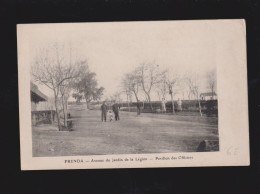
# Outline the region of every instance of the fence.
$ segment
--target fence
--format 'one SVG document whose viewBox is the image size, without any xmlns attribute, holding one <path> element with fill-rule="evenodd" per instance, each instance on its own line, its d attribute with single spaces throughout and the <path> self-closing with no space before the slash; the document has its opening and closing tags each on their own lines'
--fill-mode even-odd
<svg viewBox="0 0 260 194">
<path fill-rule="evenodd" d="M 218 104 L 217 100 L 207 100 L 209 101 L 202 100 L 201 102 L 200 100 L 201 109 L 203 113 L 209 116 L 213 115 L 217 116 L 218 112 Z M 161 110 L 161 102 L 159 101 L 155 101 L 151 102 L 151 104 L 147 102 L 140 102 L 142 110 L 142 112 L 146 113 L 150 113 L 161 112 L 158 110 Z M 199 102 L 196 100 L 182 100 L 182 111 L 185 112 L 199 112 Z M 123 102 L 125 103 L 120 103 L 121 109 L 123 111 L 128 111 L 132 112 L 136 111 L 137 103 L 135 102 L 131 103 L 127 103 Z M 172 104 L 171 102 L 167 102 L 166 105 L 166 112 L 173 112 L 172 109 Z M 177 101 L 174 101 L 174 106 L 176 112 L 177 110 Z M 151 106 L 152 104 L 152 108 L 151 110 Z"/>
<path fill-rule="evenodd" d="M 56 116 L 55 111 L 51 110 L 47 110 L 45 111 L 32 111 L 31 114 L 32 125 L 42 124 L 42 123 L 46 124 L 50 124 L 54 122 L 56 120 Z"/>
</svg>

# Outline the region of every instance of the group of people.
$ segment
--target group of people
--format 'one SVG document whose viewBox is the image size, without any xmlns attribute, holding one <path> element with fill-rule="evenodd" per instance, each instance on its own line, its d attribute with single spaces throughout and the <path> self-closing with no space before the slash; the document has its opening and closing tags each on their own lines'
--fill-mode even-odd
<svg viewBox="0 0 260 194">
<path fill-rule="evenodd" d="M 113 116 L 115 117 L 115 121 L 118 121 L 119 119 L 119 112 L 120 106 L 116 103 L 112 105 L 112 110 L 110 110 L 106 104 L 105 100 L 101 106 L 101 118 L 102 122 L 104 121 L 105 123 L 107 119 L 107 115 L 111 123 L 112 119 L 113 121 Z"/>
</svg>

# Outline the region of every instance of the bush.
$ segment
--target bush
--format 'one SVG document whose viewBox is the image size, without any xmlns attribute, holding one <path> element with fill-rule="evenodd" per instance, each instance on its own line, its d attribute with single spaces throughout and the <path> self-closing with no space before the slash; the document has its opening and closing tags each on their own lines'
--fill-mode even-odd
<svg viewBox="0 0 260 194">
<path fill-rule="evenodd" d="M 205 108 L 204 113 L 208 116 L 217 116 L 218 114 L 218 104 L 217 100 L 210 100 L 205 102 L 206 110 Z"/>
</svg>

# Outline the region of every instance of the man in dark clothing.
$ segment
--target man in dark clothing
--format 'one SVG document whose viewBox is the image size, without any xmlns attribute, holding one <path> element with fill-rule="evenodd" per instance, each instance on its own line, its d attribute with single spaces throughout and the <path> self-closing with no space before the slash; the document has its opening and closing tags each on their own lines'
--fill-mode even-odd
<svg viewBox="0 0 260 194">
<path fill-rule="evenodd" d="M 116 102 L 114 105 L 113 103 L 112 109 L 115 115 L 115 120 L 119 120 L 119 111 L 120 107 Z"/>
<path fill-rule="evenodd" d="M 106 123 L 106 121 L 107 107 L 105 103 L 105 100 L 101 106 L 101 119 L 103 123 L 103 119 Z"/>
<path fill-rule="evenodd" d="M 141 111 L 141 105 L 139 99 L 137 102 L 137 115 L 140 115 Z"/>
</svg>

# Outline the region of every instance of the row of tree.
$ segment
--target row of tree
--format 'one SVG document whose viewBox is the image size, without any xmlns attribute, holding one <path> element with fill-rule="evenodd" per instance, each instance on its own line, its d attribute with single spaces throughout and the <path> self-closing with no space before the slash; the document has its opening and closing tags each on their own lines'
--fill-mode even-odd
<svg viewBox="0 0 260 194">
<path fill-rule="evenodd" d="M 151 101 L 151 93 L 157 93 L 160 99 L 166 99 L 166 95 L 169 93 L 171 99 L 173 112 L 174 114 L 174 106 L 173 97 L 179 92 L 177 88 L 187 88 L 189 98 L 193 97 L 194 99 L 198 100 L 200 112 L 201 115 L 200 97 L 200 93 L 201 85 L 198 74 L 194 73 L 187 73 L 181 76 L 166 69 L 162 70 L 158 64 L 154 63 L 142 63 L 131 72 L 124 75 L 122 82 L 122 90 L 126 95 L 128 99 L 134 96 L 137 102 L 139 100 L 139 96 L 144 94 L 146 101 L 150 102 L 150 108 L 153 109 Z M 215 69 L 207 73 L 207 85 L 208 91 L 212 92 L 212 98 L 215 93 L 216 89 L 216 74 Z"/>
<path fill-rule="evenodd" d="M 36 57 L 33 63 L 32 68 L 32 77 L 34 82 L 44 85 L 53 91 L 55 110 L 56 108 L 56 116 L 59 130 L 62 130 L 63 127 L 67 127 L 67 120 L 68 100 L 71 95 L 78 101 L 85 99 L 87 103 L 93 100 L 99 100 L 103 94 L 104 89 L 103 87 L 99 87 L 96 78 L 96 74 L 90 71 L 86 60 L 73 59 L 71 55 L 71 48 L 65 50 L 61 45 L 53 44 L 55 45 L 48 46 L 47 49 L 42 49 Z M 62 124 L 61 118 L 63 118 L 63 122 Z"/>
</svg>

